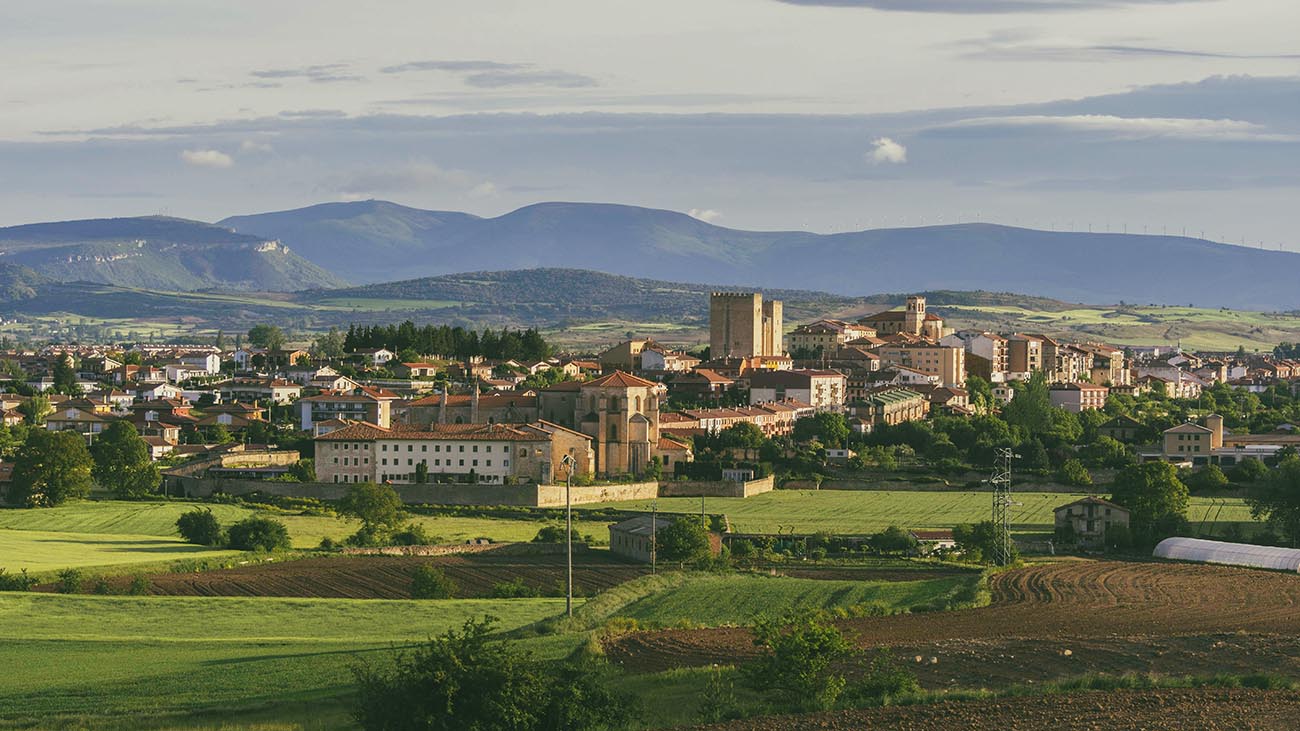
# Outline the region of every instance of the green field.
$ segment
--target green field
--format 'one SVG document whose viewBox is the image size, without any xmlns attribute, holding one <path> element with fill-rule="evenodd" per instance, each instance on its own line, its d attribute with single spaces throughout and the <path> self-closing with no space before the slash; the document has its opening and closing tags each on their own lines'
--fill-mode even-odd
<svg viewBox="0 0 1300 731">
<path fill-rule="evenodd" d="M 670 625 L 682 621 L 704 626 L 747 625 L 762 617 L 779 617 L 791 613 L 805 613 L 819 610 L 871 605 L 887 613 L 903 611 L 918 605 L 942 604 L 956 592 L 975 583 L 979 575 L 973 573 L 966 576 L 946 577 L 904 582 L 826 580 L 751 575 L 729 576 L 693 576 L 680 586 L 668 591 L 654 593 L 630 603 L 614 615 L 653 625 Z"/>
<path fill-rule="evenodd" d="M 988 519 L 991 512 L 992 493 L 964 491 L 873 491 L 778 490 L 748 498 L 709 498 L 704 502 L 708 513 L 726 515 L 734 531 L 764 533 L 791 532 L 807 534 L 823 531 L 839 534 L 868 534 L 895 525 L 908 529 L 941 528 Z M 1013 530 L 1020 532 L 1051 532 L 1053 524 L 1053 509 L 1083 496 L 1079 494 L 1025 492 L 1012 494 L 1017 504 L 1009 513 Z M 1252 521 L 1249 509 L 1240 498 L 1215 499 L 1192 497 L 1188 518 L 1196 526 L 1203 521 L 1223 527 L 1228 523 Z M 700 498 L 662 498 L 657 501 L 659 511 L 674 513 L 699 513 Z M 607 504 L 627 510 L 650 511 L 650 500 Z"/>
<path fill-rule="evenodd" d="M 0 510 L 0 567 L 15 573 L 24 567 L 33 572 L 69 567 L 105 566 L 159 562 L 174 558 L 213 557 L 230 554 L 180 542 L 175 529 L 176 518 L 197 506 L 191 502 L 165 502 L 82 501 L 55 508 Z M 411 517 L 441 542 L 455 543 L 482 537 L 499 542 L 530 541 L 544 523 L 540 521 L 453 516 L 415 516 Z M 296 515 L 232 505 L 206 504 L 225 525 L 252 515 L 266 515 L 286 523 L 296 548 L 315 548 L 325 536 L 339 541 L 357 530 L 359 522 L 330 516 Z M 577 521 L 574 526 L 583 535 L 590 534 L 596 543 L 608 542 L 607 520 Z"/>
<path fill-rule="evenodd" d="M 336 696 L 350 687 L 350 666 L 362 655 L 384 652 L 394 645 L 419 641 L 487 613 L 497 617 L 502 630 L 526 625 L 563 610 L 563 599 L 411 601 L 383 601 L 146 597 L 98 597 L 0 593 L 0 634 L 10 639 L 0 644 L 0 667 L 23 671 L 0 673 L 0 719 L 7 721 L 67 714 L 110 715 L 243 708 L 263 703 Z"/>
</svg>

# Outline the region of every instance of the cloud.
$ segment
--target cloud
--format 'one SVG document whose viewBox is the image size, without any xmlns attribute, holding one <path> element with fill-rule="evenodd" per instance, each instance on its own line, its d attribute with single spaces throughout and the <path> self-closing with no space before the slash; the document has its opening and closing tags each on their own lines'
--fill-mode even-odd
<svg viewBox="0 0 1300 731">
<path fill-rule="evenodd" d="M 1126 43 L 1095 43 L 1066 38 L 1050 38 L 1024 29 L 1005 29 L 991 32 L 984 37 L 953 42 L 950 46 L 962 51 L 961 57 L 1001 61 L 1047 61 L 1098 62 L 1122 58 L 1198 58 L 1232 60 L 1291 60 L 1300 58 L 1300 53 L 1238 53 L 1155 46 L 1135 43 L 1132 38 Z"/>
<path fill-rule="evenodd" d="M 251 76 L 260 79 L 304 79 L 316 83 L 354 82 L 363 80 L 361 76 L 349 72 L 346 64 L 335 64 L 313 65 L 303 67 L 255 70 L 250 72 Z"/>
<path fill-rule="evenodd" d="M 1168 5 L 1192 2 L 1202 2 L 1206 0 L 776 0 L 785 4 L 814 7 L 865 8 L 878 10 L 923 13 L 979 14 L 1031 13 L 1090 10 L 1103 8 L 1142 5 Z"/>
<path fill-rule="evenodd" d="M 887 164 L 902 164 L 907 162 L 907 148 L 901 144 L 888 137 L 880 137 L 872 141 L 873 149 L 866 154 L 867 161 L 874 165 Z"/>
<path fill-rule="evenodd" d="M 1151 139 L 1155 138 L 1189 140 L 1254 141 L 1288 142 L 1297 140 L 1296 136 L 1271 133 L 1261 125 L 1244 121 L 1227 119 L 1155 118 L 1129 118 L 1110 115 L 1085 115 L 1037 115 L 970 118 L 931 127 L 925 133 L 954 136 L 970 133 L 996 136 L 1025 134 L 1035 131 L 1057 131 L 1125 140 Z"/>
<path fill-rule="evenodd" d="M 518 86 L 537 86 L 561 88 L 580 88 L 597 86 L 598 82 L 594 78 L 580 74 L 560 71 L 528 71 L 490 71 L 471 74 L 464 77 L 465 83 L 478 88 L 496 88 Z"/>
<path fill-rule="evenodd" d="M 246 139 L 240 142 L 240 153 L 268 153 L 273 151 L 273 147 L 269 143 Z"/>
<path fill-rule="evenodd" d="M 710 223 L 722 217 L 722 213 L 713 209 L 709 209 L 691 208 L 687 213 L 692 217 L 708 223 Z"/>
<path fill-rule="evenodd" d="M 429 162 L 413 162 L 389 166 L 365 168 L 353 171 L 334 185 L 335 192 L 350 200 L 367 199 L 379 194 L 409 193 L 419 191 L 451 191 L 478 198 L 495 196 L 497 191 L 493 183 L 465 171 L 445 168 Z"/>
<path fill-rule="evenodd" d="M 181 152 L 180 156 L 183 162 L 191 166 L 222 169 L 232 167 L 234 163 L 233 157 L 220 151 L 211 149 L 188 149 Z"/>
<path fill-rule="evenodd" d="M 478 72 L 498 70 L 507 70 L 525 68 L 526 64 L 508 63 L 480 60 L 428 60 L 416 61 L 383 67 L 379 69 L 381 73 L 390 74 L 426 71 L 468 72 Z"/>
<path fill-rule="evenodd" d="M 560 88 L 580 88 L 597 86 L 598 82 L 593 77 L 568 71 L 539 69 L 528 63 L 511 63 L 481 60 L 423 60 L 382 67 L 379 72 L 387 74 L 434 71 L 458 74 L 467 85 L 479 88 L 497 88 L 526 86 Z"/>
</svg>

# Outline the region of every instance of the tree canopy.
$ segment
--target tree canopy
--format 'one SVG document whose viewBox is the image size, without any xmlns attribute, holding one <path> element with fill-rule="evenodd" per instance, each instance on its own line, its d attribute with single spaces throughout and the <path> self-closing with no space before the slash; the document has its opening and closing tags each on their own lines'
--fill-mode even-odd
<svg viewBox="0 0 1300 731">
<path fill-rule="evenodd" d="M 100 435 L 90 449 L 94 461 L 93 476 L 98 483 L 120 498 L 136 498 L 146 496 L 155 492 L 161 482 L 157 466 L 152 461 L 150 448 L 131 422 L 124 420 L 112 422 Z"/>
<path fill-rule="evenodd" d="M 1135 541 L 1153 543 L 1176 532 L 1185 521 L 1189 500 L 1189 490 L 1179 479 L 1175 467 L 1167 462 L 1147 462 L 1126 467 L 1117 474 L 1112 489 L 1111 501 L 1130 510 L 1130 528 Z"/>
<path fill-rule="evenodd" d="M 50 431 L 43 429 L 32 429 L 17 454 L 8 498 L 9 502 L 30 507 L 50 507 L 60 505 L 71 499 L 82 498 L 89 494 L 92 483 L 91 473 L 93 461 L 82 436 L 74 431 Z"/>
</svg>

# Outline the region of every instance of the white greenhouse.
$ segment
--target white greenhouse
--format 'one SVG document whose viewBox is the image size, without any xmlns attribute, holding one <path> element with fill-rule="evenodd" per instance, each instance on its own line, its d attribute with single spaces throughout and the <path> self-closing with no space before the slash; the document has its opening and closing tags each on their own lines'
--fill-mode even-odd
<svg viewBox="0 0 1300 731">
<path fill-rule="evenodd" d="M 1154 557 L 1169 559 L 1300 572 L 1300 549 L 1283 548 L 1188 538 L 1176 537 L 1163 540 L 1155 547 Z"/>
</svg>

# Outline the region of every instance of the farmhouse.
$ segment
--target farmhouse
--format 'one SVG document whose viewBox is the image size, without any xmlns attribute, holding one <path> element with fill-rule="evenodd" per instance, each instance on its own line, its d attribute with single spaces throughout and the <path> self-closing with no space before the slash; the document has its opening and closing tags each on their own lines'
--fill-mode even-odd
<svg viewBox="0 0 1300 731">
<path fill-rule="evenodd" d="M 1129 524 L 1130 511 L 1122 506 L 1096 496 L 1089 496 L 1054 509 L 1055 525 L 1058 535 L 1070 534 L 1079 545 L 1099 545 L 1104 541 L 1107 530 L 1122 526 L 1126 531 Z"/>
<path fill-rule="evenodd" d="M 419 429 L 402 425 L 386 428 L 370 423 L 357 422 L 316 436 L 316 472 L 322 482 L 345 483 L 369 482 L 403 484 L 415 483 L 420 465 L 431 475 L 440 475 L 475 483 L 504 484 L 518 481 L 548 484 L 565 475 L 559 464 L 564 456 L 572 456 L 577 462 L 576 475 L 592 475 L 595 460 L 590 437 L 548 422 L 520 425 L 492 424 L 433 424 Z"/>
<path fill-rule="evenodd" d="M 651 563 L 652 555 L 657 547 L 653 536 L 672 524 L 677 520 L 694 520 L 696 517 L 653 515 L 640 515 L 609 526 L 610 538 L 610 552 L 627 559 L 644 563 Z M 709 533 L 710 553 L 715 556 L 719 554 L 721 549 L 721 539 L 717 534 Z"/>
</svg>

